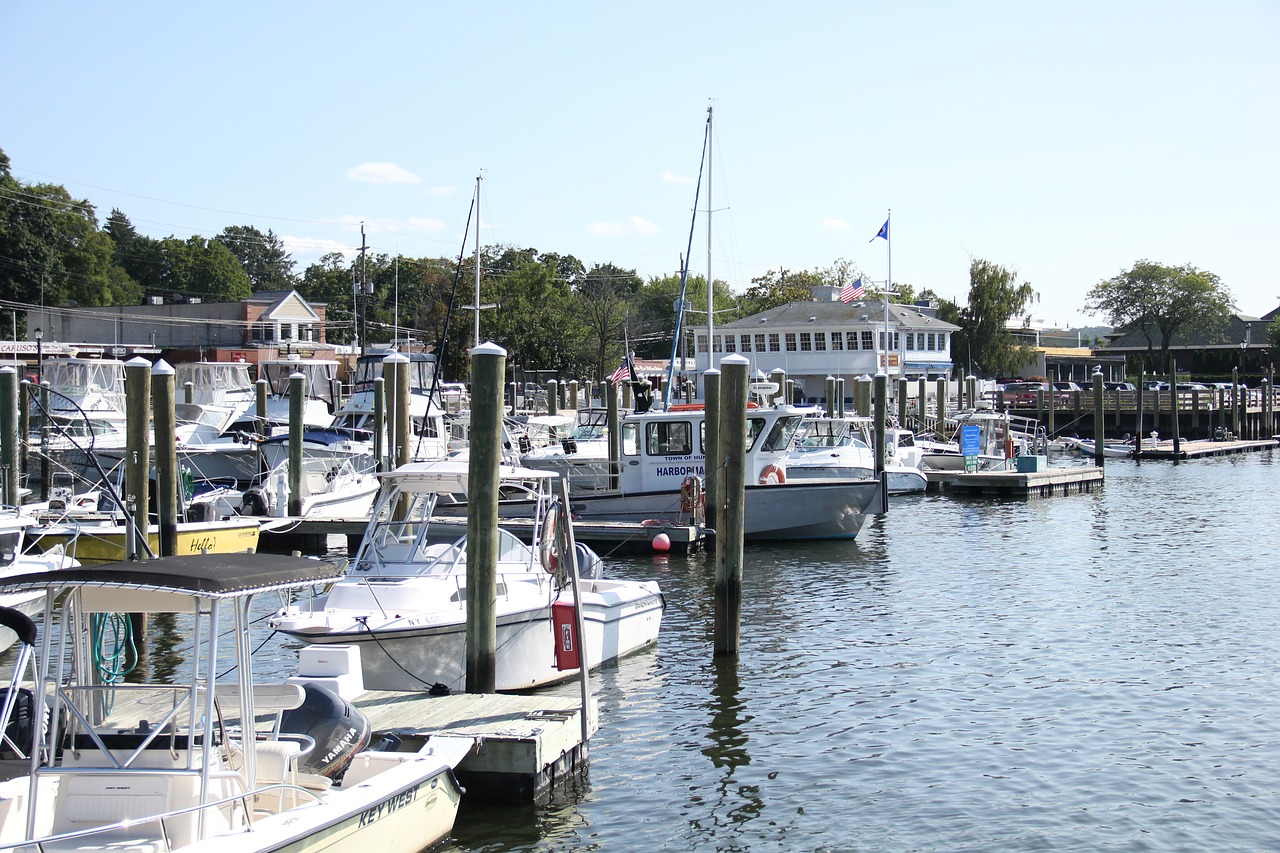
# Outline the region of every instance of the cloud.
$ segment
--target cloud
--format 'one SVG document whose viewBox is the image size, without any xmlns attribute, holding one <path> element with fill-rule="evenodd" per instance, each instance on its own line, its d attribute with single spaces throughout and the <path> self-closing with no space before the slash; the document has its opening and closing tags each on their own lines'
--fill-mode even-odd
<svg viewBox="0 0 1280 853">
<path fill-rule="evenodd" d="M 324 238 L 281 235 L 280 240 L 284 248 L 301 267 L 305 266 L 316 261 L 324 255 L 336 252 L 346 255 L 358 251 L 358 246 L 353 247 L 350 243 Z"/>
<path fill-rule="evenodd" d="M 638 216 L 633 216 L 626 222 L 599 222 L 590 224 L 586 229 L 592 234 L 605 237 L 612 237 L 630 234 L 655 234 L 659 233 L 658 227 L 652 223 Z"/>
<path fill-rule="evenodd" d="M 694 179 L 665 170 L 662 173 L 662 180 L 664 183 L 687 184 L 694 184 Z"/>
<path fill-rule="evenodd" d="M 352 180 L 376 185 L 391 184 L 420 184 L 422 179 L 418 176 L 392 163 L 374 162 L 360 165 L 351 169 L 346 173 L 346 177 Z"/>
<path fill-rule="evenodd" d="M 837 230 L 842 231 L 851 229 L 851 225 L 845 221 L 840 219 L 826 219 L 821 222 L 823 228 L 831 230 Z"/>
</svg>

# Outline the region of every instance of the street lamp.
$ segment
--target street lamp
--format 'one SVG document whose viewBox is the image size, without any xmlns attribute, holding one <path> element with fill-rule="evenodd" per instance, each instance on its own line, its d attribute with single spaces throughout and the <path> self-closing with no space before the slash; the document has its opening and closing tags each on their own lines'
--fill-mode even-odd
<svg viewBox="0 0 1280 853">
<path fill-rule="evenodd" d="M 43 379 L 42 374 L 43 363 L 42 354 L 42 345 L 43 331 L 41 327 L 37 327 L 33 330 L 37 349 L 37 365 L 36 369 L 37 387 L 41 385 Z"/>
</svg>

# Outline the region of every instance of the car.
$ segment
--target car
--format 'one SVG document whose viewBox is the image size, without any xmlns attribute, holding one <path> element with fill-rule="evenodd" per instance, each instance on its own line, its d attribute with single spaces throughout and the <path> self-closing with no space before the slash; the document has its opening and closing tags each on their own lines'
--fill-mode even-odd
<svg viewBox="0 0 1280 853">
<path fill-rule="evenodd" d="M 1052 383 L 1054 390 L 1063 393 L 1069 393 L 1083 390 L 1079 384 L 1071 381 L 1056 381 Z"/>
<path fill-rule="evenodd" d="M 1198 391 L 1206 391 L 1210 390 L 1208 386 L 1202 383 L 1192 382 L 1181 382 L 1176 384 L 1176 390 L 1180 393 Z"/>
<path fill-rule="evenodd" d="M 1002 393 L 1006 404 L 1019 405 L 1034 405 L 1037 401 L 1037 392 L 1047 392 L 1051 389 L 1047 382 L 1012 382 L 1005 385 Z"/>
<path fill-rule="evenodd" d="M 1169 383 L 1161 381 L 1149 380 L 1143 383 L 1143 391 L 1150 391 L 1154 390 L 1158 391 L 1169 390 Z"/>
<path fill-rule="evenodd" d="M 1104 382 L 1103 385 L 1105 391 L 1137 391 L 1136 387 L 1133 383 L 1127 382 Z"/>
</svg>

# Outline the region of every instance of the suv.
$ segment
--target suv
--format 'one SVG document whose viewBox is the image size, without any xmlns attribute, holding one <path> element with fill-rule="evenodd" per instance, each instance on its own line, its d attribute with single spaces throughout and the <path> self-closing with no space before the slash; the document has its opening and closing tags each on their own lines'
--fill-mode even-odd
<svg viewBox="0 0 1280 853">
<path fill-rule="evenodd" d="M 1003 392 L 1004 400 L 1006 404 L 1020 405 L 1035 404 L 1037 400 L 1037 391 L 1050 392 L 1050 385 L 1045 382 L 1013 382 L 1005 385 Z"/>
</svg>

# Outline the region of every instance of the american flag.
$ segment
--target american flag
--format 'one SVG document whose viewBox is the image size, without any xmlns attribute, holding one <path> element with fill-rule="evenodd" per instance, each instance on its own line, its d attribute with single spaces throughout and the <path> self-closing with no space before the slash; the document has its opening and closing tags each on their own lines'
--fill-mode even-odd
<svg viewBox="0 0 1280 853">
<path fill-rule="evenodd" d="M 612 383 L 616 384 L 629 376 L 629 366 L 628 362 L 625 358 L 623 362 L 610 376 L 608 380 Z"/>
<path fill-rule="evenodd" d="M 847 304 L 865 297 L 865 290 L 863 286 L 861 278 L 852 283 L 844 285 L 839 292 L 839 297 L 841 301 Z"/>
</svg>

